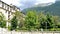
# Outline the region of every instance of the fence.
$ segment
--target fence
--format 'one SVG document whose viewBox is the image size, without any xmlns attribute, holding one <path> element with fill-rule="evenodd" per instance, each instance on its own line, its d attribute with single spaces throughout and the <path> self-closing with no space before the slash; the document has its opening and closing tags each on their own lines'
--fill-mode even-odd
<svg viewBox="0 0 60 34">
<path fill-rule="evenodd" d="M 20 31 L 20 32 L 13 31 L 9 31 L 3 28 L 4 29 L 0 28 L 0 34 L 60 34 L 60 32 L 58 31 L 52 31 L 54 32 L 50 31 L 46 31 L 40 32 L 42 31 L 38 32 L 35 31 L 31 32 L 24 32 Z"/>
</svg>

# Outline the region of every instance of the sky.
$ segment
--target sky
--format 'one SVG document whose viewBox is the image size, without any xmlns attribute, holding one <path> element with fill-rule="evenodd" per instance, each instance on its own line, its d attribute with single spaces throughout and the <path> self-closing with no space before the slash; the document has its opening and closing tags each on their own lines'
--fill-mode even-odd
<svg viewBox="0 0 60 34">
<path fill-rule="evenodd" d="M 20 8 L 21 10 L 29 7 L 33 7 L 32 6 L 44 3 L 51 3 L 49 2 L 55 3 L 56 0 L 1 0 L 4 2 L 10 5 L 11 4 L 12 4 Z"/>
</svg>

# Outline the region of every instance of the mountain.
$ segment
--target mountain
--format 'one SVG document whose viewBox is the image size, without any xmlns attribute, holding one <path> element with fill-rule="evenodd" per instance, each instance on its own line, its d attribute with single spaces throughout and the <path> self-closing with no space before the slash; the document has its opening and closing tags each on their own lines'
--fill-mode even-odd
<svg viewBox="0 0 60 34">
<path fill-rule="evenodd" d="M 45 13 L 49 12 L 50 14 L 60 16 L 60 1 L 56 1 L 54 4 L 42 7 L 39 5 L 40 6 L 36 6 L 24 9 L 24 10 L 21 11 L 26 14 L 27 11 L 34 11 L 32 10 L 39 12 L 44 11 L 44 13 Z M 46 5 L 47 5 L 47 4 L 46 3 Z"/>
</svg>

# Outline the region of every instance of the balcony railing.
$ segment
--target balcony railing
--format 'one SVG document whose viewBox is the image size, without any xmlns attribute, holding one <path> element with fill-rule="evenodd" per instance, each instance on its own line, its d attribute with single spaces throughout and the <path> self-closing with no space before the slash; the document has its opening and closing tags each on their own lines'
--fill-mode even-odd
<svg viewBox="0 0 60 34">
<path fill-rule="evenodd" d="M 2 8 L 9 11 L 13 12 L 14 11 L 20 11 L 20 9 L 13 5 L 12 6 L 7 4 L 2 1 L 0 1 L 0 8 Z"/>
</svg>

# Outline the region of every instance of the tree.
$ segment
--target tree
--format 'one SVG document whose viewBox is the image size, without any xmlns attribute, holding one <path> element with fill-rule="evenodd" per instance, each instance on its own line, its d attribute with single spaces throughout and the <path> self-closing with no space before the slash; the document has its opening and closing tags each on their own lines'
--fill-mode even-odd
<svg viewBox="0 0 60 34">
<path fill-rule="evenodd" d="M 52 25 L 54 30 L 57 31 L 55 30 L 59 30 L 56 28 L 59 28 L 60 22 L 60 17 L 58 16 L 53 16 L 53 18 L 52 19 L 54 24 Z"/>
<path fill-rule="evenodd" d="M 54 27 L 52 25 L 54 24 L 52 19 L 53 17 L 49 14 L 46 15 L 47 21 L 47 27 L 48 29 Z"/>
<path fill-rule="evenodd" d="M 11 21 L 11 30 L 15 30 L 17 27 L 17 20 L 16 16 L 14 16 Z"/>
<path fill-rule="evenodd" d="M 44 13 L 42 11 L 39 15 L 38 13 L 39 17 L 38 15 L 39 26 L 40 30 L 41 28 L 45 29 L 46 27 L 46 15 L 42 14 Z"/>
<path fill-rule="evenodd" d="M 37 16 L 36 12 L 30 11 L 28 12 L 27 12 L 25 20 L 25 27 L 28 28 L 26 29 L 30 31 L 36 29 L 36 25 L 39 23 L 36 22 L 38 22 L 36 18 L 37 18 Z"/>
<path fill-rule="evenodd" d="M 23 26 L 24 24 L 24 20 L 23 17 L 24 19 L 24 14 L 19 11 L 17 11 L 14 13 L 16 17 L 18 22 L 17 21 L 18 25 L 18 27 L 20 30 Z"/>
<path fill-rule="evenodd" d="M 1 12 L 0 15 L 0 27 L 5 28 L 6 26 L 6 21 L 4 16 Z"/>
<path fill-rule="evenodd" d="M 40 25 L 39 27 L 44 29 L 48 29 L 53 28 L 54 23 L 53 18 L 49 13 L 45 14 L 45 15 L 41 12 L 39 15 L 39 19 L 38 17 Z"/>
</svg>

